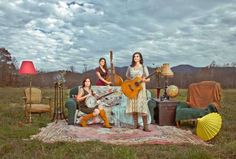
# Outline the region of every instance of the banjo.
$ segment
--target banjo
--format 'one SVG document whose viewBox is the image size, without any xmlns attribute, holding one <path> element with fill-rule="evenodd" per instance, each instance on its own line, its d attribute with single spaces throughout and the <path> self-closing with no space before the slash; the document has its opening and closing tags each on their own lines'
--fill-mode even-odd
<svg viewBox="0 0 236 159">
<path fill-rule="evenodd" d="M 89 108 L 93 108 L 97 106 L 98 104 L 99 106 L 99 101 L 98 100 L 112 94 L 116 92 L 117 91 L 112 91 L 114 92 L 110 92 L 106 94 L 96 98 L 97 97 L 92 96 L 88 96 L 85 101 L 86 106 Z"/>
</svg>

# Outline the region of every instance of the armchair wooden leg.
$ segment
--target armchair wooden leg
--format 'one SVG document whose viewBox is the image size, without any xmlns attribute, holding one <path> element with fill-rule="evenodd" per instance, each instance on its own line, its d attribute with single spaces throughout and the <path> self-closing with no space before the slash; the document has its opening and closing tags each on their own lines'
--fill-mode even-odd
<svg viewBox="0 0 236 159">
<path fill-rule="evenodd" d="M 50 110 L 49 113 L 49 118 L 53 117 L 52 116 L 52 110 Z"/>
<path fill-rule="evenodd" d="M 25 117 L 27 117 L 27 111 L 25 107 L 24 112 Z"/>
</svg>

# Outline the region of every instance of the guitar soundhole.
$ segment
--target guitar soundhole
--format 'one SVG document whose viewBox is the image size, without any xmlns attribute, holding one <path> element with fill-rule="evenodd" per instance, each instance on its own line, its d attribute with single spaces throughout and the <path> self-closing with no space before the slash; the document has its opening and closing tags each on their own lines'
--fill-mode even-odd
<svg viewBox="0 0 236 159">
<path fill-rule="evenodd" d="M 137 82 L 135 82 L 135 86 L 138 87 L 139 85 L 139 83 Z"/>
</svg>

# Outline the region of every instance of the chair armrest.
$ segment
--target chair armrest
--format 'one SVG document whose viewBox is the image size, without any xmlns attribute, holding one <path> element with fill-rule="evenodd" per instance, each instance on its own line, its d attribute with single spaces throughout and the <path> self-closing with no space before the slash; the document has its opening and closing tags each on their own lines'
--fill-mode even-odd
<svg viewBox="0 0 236 159">
<path fill-rule="evenodd" d="M 48 100 L 48 103 L 50 107 L 52 107 L 51 100 L 53 98 L 49 97 L 42 97 L 42 99 L 44 99 Z"/>
<path fill-rule="evenodd" d="M 50 100 L 48 101 L 50 102 L 52 98 L 50 97 L 42 97 L 42 99 Z"/>
<path fill-rule="evenodd" d="M 26 105 L 27 98 L 26 97 L 22 97 L 22 98 L 24 101 Z"/>
<path fill-rule="evenodd" d="M 42 97 L 42 99 L 47 99 L 51 100 L 51 97 Z"/>
<path fill-rule="evenodd" d="M 186 102 L 179 102 L 177 105 L 176 109 L 179 109 L 190 108 Z"/>
</svg>

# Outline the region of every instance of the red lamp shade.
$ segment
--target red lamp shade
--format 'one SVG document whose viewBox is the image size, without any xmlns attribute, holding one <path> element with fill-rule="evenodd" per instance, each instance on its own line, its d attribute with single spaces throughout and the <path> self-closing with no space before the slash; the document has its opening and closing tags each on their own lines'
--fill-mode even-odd
<svg viewBox="0 0 236 159">
<path fill-rule="evenodd" d="M 36 74 L 36 70 L 32 61 L 23 61 L 21 65 L 19 70 L 19 74 Z"/>
</svg>

